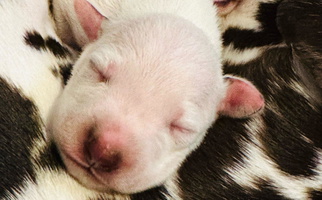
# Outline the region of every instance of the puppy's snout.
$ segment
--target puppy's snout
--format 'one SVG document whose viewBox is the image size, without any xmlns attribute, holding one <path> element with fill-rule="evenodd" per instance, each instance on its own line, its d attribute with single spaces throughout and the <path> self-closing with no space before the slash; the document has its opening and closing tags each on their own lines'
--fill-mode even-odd
<svg viewBox="0 0 322 200">
<path fill-rule="evenodd" d="M 121 153 L 110 144 L 104 137 L 100 137 L 94 138 L 90 135 L 91 138 L 86 142 L 85 147 L 85 156 L 90 167 L 95 170 L 98 171 L 105 173 L 110 173 L 115 171 L 120 168 L 122 161 L 122 157 Z"/>
</svg>

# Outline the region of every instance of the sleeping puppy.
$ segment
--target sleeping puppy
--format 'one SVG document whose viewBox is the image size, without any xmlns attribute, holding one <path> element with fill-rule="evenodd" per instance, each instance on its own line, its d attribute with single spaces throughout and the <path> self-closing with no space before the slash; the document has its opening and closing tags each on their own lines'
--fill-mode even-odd
<svg viewBox="0 0 322 200">
<path fill-rule="evenodd" d="M 229 116 L 235 118 L 242 118 L 250 116 L 263 108 L 264 102 L 262 96 L 252 84 L 244 79 L 231 76 L 223 76 L 221 68 L 221 42 L 215 12 L 211 1 L 177 0 L 161 1 L 143 0 L 138 2 L 117 0 L 111 1 L 92 1 L 77 0 L 67 2 L 53 1 L 54 14 L 59 31 L 66 42 L 82 47 L 84 51 L 75 65 L 69 82 L 53 108 L 48 125 L 50 137 L 57 146 L 69 173 L 85 186 L 101 191 L 114 191 L 122 193 L 137 193 L 164 184 L 173 183 L 177 170 L 188 155 L 199 146 L 209 128 L 219 116 Z M 70 30 L 72 38 L 66 38 L 63 30 Z M 60 22 L 67 22 L 66 26 L 59 27 Z"/>
</svg>

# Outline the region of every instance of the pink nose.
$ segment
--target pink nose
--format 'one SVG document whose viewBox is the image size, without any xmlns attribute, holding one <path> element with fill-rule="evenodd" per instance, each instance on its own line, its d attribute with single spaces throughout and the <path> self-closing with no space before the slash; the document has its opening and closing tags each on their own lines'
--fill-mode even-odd
<svg viewBox="0 0 322 200">
<path fill-rule="evenodd" d="M 104 172 L 110 173 L 120 168 L 120 165 L 122 161 L 122 157 L 120 152 L 111 148 L 108 142 L 103 137 L 99 137 L 94 139 L 89 139 L 87 143 L 85 145 L 85 155 L 89 164 L 93 169 L 98 170 Z"/>
</svg>

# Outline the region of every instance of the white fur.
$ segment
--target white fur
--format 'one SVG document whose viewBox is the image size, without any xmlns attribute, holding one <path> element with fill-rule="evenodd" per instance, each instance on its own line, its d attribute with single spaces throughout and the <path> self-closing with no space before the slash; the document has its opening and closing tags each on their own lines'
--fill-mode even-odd
<svg viewBox="0 0 322 200">
<path fill-rule="evenodd" d="M 233 45 L 229 45 L 223 49 L 223 60 L 228 63 L 233 65 L 234 64 L 241 64 L 249 62 L 249 61 L 254 59 L 261 55 L 261 54 L 264 49 L 265 48 L 254 48 L 243 50 L 238 50 L 233 47 Z"/>
</svg>

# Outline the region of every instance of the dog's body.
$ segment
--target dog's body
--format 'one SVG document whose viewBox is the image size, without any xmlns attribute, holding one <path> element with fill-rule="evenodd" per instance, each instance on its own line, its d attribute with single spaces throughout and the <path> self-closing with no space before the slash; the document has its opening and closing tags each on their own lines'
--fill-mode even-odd
<svg viewBox="0 0 322 200">
<path fill-rule="evenodd" d="M 322 7 L 317 7 L 317 1 L 295 1 L 291 4 L 287 1 L 281 3 L 277 1 L 264 1 L 244 0 L 240 1 L 228 1 L 224 4 L 218 0 L 224 44 L 224 72 L 244 77 L 252 81 L 265 97 L 266 105 L 264 112 L 250 120 L 236 120 L 225 118 L 218 120 L 201 145 L 188 159 L 180 171 L 180 176 L 181 191 L 183 199 L 252 199 L 256 200 L 287 199 L 321 199 L 322 185 L 322 133 L 322 112 L 319 93 L 319 89 L 313 79 L 309 79 L 311 83 L 307 81 L 310 72 L 307 63 L 300 61 L 296 57 L 305 58 L 301 52 L 297 52 L 290 46 L 283 42 L 289 38 L 283 38 L 279 31 L 276 21 L 277 20 L 281 29 L 288 30 L 288 25 L 296 24 L 296 19 L 301 19 L 301 26 L 307 23 L 313 30 L 304 30 L 313 34 L 321 31 L 322 27 L 311 22 L 312 18 L 318 18 L 321 14 Z M 292 19 L 289 23 L 281 24 L 281 21 L 286 21 Z M 280 13 L 278 6 L 283 10 L 284 14 Z M 302 3 L 306 5 L 304 13 Z M 279 18 L 275 19 L 277 11 Z M 316 48 L 320 48 L 317 44 Z"/>
</svg>

